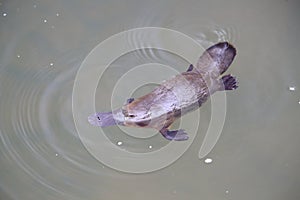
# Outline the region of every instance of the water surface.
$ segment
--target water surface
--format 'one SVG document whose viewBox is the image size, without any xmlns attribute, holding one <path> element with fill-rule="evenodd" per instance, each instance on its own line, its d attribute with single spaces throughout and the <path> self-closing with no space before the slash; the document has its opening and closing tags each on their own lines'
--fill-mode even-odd
<svg viewBox="0 0 300 200">
<path fill-rule="evenodd" d="M 239 1 L 234 0 L 226 1 L 217 0 L 209 1 L 173 1 L 169 0 L 161 2 L 139 1 L 45 1 L 23 1 L 1 1 L 0 10 L 0 112 L 0 199 L 27 200 L 50 199 L 191 199 L 299 199 L 300 177 L 299 143 L 300 139 L 298 122 L 300 117 L 300 76 L 299 59 L 300 46 L 298 37 L 300 33 L 299 18 L 299 2 L 291 0 Z M 209 160 L 198 158 L 198 152 L 208 126 L 211 108 L 209 102 L 201 108 L 201 123 L 196 137 L 192 145 L 179 160 L 166 168 L 152 173 L 136 175 L 119 172 L 104 165 L 93 157 L 82 144 L 74 125 L 72 109 L 72 91 L 76 73 L 84 59 L 95 46 L 112 35 L 129 29 L 146 26 L 162 27 L 179 31 L 193 38 L 205 48 L 220 41 L 229 41 L 237 48 L 238 54 L 228 72 L 238 77 L 240 86 L 236 91 L 227 93 L 227 112 L 225 124 L 220 139 L 208 156 Z M 189 65 L 187 61 L 169 52 L 159 50 L 150 49 L 132 52 L 121 56 L 108 68 L 99 83 L 96 95 L 96 109 L 108 111 L 111 106 L 110 94 L 114 85 L 121 76 L 135 66 L 151 62 L 156 62 L 168 65 L 179 71 L 185 71 Z M 154 151 L 168 143 L 159 135 L 143 141 L 121 134 L 119 127 L 112 127 L 106 130 L 109 139 L 129 151 L 138 152 Z M 151 90 L 156 85 L 150 84 L 139 88 L 132 95 L 140 96 Z M 130 39 L 133 43 L 140 44 L 139 36 L 133 35 Z M 116 101 L 121 105 L 124 100 L 120 98 Z"/>
</svg>

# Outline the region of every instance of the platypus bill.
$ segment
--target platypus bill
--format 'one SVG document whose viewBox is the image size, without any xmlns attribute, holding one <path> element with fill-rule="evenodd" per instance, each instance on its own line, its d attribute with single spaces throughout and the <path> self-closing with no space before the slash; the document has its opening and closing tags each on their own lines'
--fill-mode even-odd
<svg viewBox="0 0 300 200">
<path fill-rule="evenodd" d="M 134 127 L 153 128 L 158 130 L 166 139 L 180 141 L 189 139 L 187 133 L 183 130 L 168 130 L 169 126 L 178 118 L 185 114 L 198 108 L 207 101 L 208 97 L 217 91 L 232 90 L 238 88 L 236 78 L 230 75 L 231 74 L 220 77 L 228 68 L 232 62 L 236 54 L 236 50 L 232 45 L 227 42 L 222 42 L 212 46 L 205 51 L 199 59 L 195 68 L 192 64 L 188 67 L 187 71 L 175 76 L 169 80 L 165 81 L 151 92 L 137 99 L 129 98 L 121 108 L 110 112 L 100 112 L 89 116 L 88 120 L 90 124 L 103 127 L 116 125 L 120 125 Z"/>
</svg>

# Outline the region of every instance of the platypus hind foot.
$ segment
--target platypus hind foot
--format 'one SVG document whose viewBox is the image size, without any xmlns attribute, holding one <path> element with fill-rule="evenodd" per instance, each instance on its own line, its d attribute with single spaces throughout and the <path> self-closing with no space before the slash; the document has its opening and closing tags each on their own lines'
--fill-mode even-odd
<svg viewBox="0 0 300 200">
<path fill-rule="evenodd" d="M 237 83 L 238 85 L 236 78 L 229 74 L 230 75 L 226 75 L 221 78 L 224 86 L 223 88 L 226 90 L 233 90 L 237 88 L 238 88 L 238 87 Z"/>
<path fill-rule="evenodd" d="M 175 130 L 171 131 L 167 129 L 164 129 L 160 130 L 160 132 L 165 138 L 169 140 L 182 141 L 187 140 L 189 137 L 186 132 L 183 132 L 185 131 L 181 129 L 179 130 Z"/>
</svg>

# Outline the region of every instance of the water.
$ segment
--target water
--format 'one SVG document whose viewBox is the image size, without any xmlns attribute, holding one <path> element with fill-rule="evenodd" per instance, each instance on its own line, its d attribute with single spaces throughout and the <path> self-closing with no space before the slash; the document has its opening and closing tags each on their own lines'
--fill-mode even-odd
<svg viewBox="0 0 300 200">
<path fill-rule="evenodd" d="M 299 2 L 290 0 L 240 1 L 231 0 L 227 1 L 173 1 L 169 0 L 158 3 L 147 1 L 84 1 L 17 1 L 0 1 L 0 95 L 1 99 L 0 104 L 0 199 L 28 200 L 39 199 L 218 199 L 299 199 L 300 177 L 299 143 L 300 139 L 298 121 L 300 117 L 299 103 L 300 71 L 298 58 L 300 50 L 299 39 Z M 92 156 L 82 143 L 74 125 L 72 109 L 72 92 L 76 74 L 83 60 L 94 47 L 112 35 L 129 29 L 146 26 L 163 27 L 179 31 L 193 38 L 205 48 L 217 42 L 227 40 L 236 46 L 238 54 L 228 72 L 238 77 L 240 87 L 236 91 L 227 93 L 227 108 L 226 119 L 222 134 L 213 150 L 203 159 L 198 159 L 198 152 L 205 135 L 211 115 L 211 105 L 209 101 L 201 109 L 201 123 L 196 137 L 190 148 L 172 165 L 157 171 L 138 175 L 121 172 L 107 167 Z M 120 56 L 105 72 L 98 86 L 96 96 L 96 109 L 106 111 L 110 109 L 110 96 L 115 83 L 127 72 L 135 66 L 151 62 L 158 62 L 170 66 L 179 71 L 185 71 L 190 63 L 174 54 L 162 50 L 144 49 Z M 107 137 L 119 148 L 138 153 L 154 152 L 168 144 L 159 134 L 145 140 L 121 134 L 122 130 L 117 127 L 111 127 L 106 130 Z M 140 96 L 155 87 L 155 83 L 139 87 L 132 96 Z M 128 39 L 133 44 L 139 45 L 143 43 L 140 35 L 133 35 Z M 124 101 L 125 91 L 114 101 L 115 105 L 121 105 Z M 187 115 L 190 125 L 194 124 L 193 118 Z M 151 130 L 145 130 L 144 135 L 152 134 Z M 191 50 L 191 54 L 201 54 Z M 97 141 L 101 147 L 103 141 Z M 211 159 L 207 164 L 204 159 Z M 173 127 L 179 126 L 179 121 Z M 165 41 L 154 41 L 160 43 Z"/>
</svg>

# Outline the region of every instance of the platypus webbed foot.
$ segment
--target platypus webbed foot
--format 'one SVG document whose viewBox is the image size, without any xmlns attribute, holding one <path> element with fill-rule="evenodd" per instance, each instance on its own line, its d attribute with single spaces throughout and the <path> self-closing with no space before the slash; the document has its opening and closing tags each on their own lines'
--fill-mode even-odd
<svg viewBox="0 0 300 200">
<path fill-rule="evenodd" d="M 182 141 L 187 140 L 189 137 L 185 131 L 181 129 L 179 130 L 175 130 L 171 131 L 167 129 L 164 129 L 160 130 L 160 132 L 165 138 L 169 140 Z"/>
<path fill-rule="evenodd" d="M 187 72 L 192 71 L 194 68 L 193 64 L 190 64 L 189 69 L 188 67 Z"/>
<path fill-rule="evenodd" d="M 131 98 L 127 99 L 127 100 L 125 104 L 129 104 L 134 101 L 134 98 Z"/>
<path fill-rule="evenodd" d="M 223 83 L 224 87 L 223 86 L 224 90 L 233 90 L 237 88 L 238 88 L 238 87 L 237 83 L 238 85 L 236 78 L 229 74 L 230 75 L 224 75 L 221 79 Z"/>
</svg>

